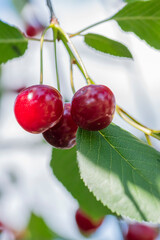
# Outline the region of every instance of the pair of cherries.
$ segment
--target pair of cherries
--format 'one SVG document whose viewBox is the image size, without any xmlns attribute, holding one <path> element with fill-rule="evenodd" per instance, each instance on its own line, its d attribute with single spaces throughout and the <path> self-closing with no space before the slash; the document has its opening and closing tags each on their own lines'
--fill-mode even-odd
<svg viewBox="0 0 160 240">
<path fill-rule="evenodd" d="M 124 233 L 124 239 L 127 240 L 155 240 L 158 235 L 158 231 L 156 228 L 152 227 L 139 223 L 128 224 L 128 229 L 127 233 Z M 89 216 L 81 209 L 80 208 L 76 211 L 75 218 L 76 222 L 79 229 L 82 234 L 87 235 L 93 234 L 101 225 L 103 222 L 103 218 L 102 218 L 98 220 L 94 220 Z"/>
<path fill-rule="evenodd" d="M 74 95 L 71 103 L 65 103 L 63 107 L 62 97 L 58 90 L 50 86 L 46 85 L 35 85 L 25 89 L 21 92 L 20 92 L 15 101 L 14 111 L 17 120 L 21 127 L 27 131 L 31 133 L 43 133 L 44 138 L 53 146 L 57 148 L 70 148 L 75 145 L 76 133 L 79 126 L 85 130 L 96 131 L 100 130 L 106 127 L 111 123 L 115 109 L 115 99 L 113 94 L 111 90 L 107 87 L 103 85 L 90 85 L 83 87 L 77 91 Z"/>
</svg>

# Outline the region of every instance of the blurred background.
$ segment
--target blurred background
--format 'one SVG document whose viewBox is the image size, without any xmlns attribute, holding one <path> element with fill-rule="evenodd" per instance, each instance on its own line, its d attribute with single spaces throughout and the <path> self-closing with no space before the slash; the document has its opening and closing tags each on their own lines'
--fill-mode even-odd
<svg viewBox="0 0 160 240">
<path fill-rule="evenodd" d="M 39 83 L 40 73 L 40 42 L 30 41 L 28 49 L 23 57 L 9 61 L 1 66 L 0 87 L 0 220 L 13 228 L 18 230 L 25 228 L 29 218 L 31 210 L 43 217 L 50 228 L 54 229 L 63 236 L 75 240 L 85 239 L 79 232 L 75 220 L 75 212 L 78 208 L 78 204 L 51 173 L 49 167 L 49 163 L 51 156 L 51 147 L 44 142 L 41 135 L 33 135 L 24 131 L 18 124 L 15 119 L 13 111 L 14 101 L 17 95 L 17 91 L 22 88 Z M 79 52 L 92 79 L 97 83 L 106 85 L 111 88 L 115 95 L 117 103 L 140 122 L 153 129 L 160 129 L 159 118 L 160 120 L 160 110 L 159 112 L 160 100 L 159 94 L 160 86 L 160 75 L 159 71 L 160 53 L 139 39 L 133 33 L 123 33 L 115 21 L 110 21 L 87 31 L 89 32 L 98 33 L 123 43 L 128 47 L 134 57 L 134 61 L 111 56 L 96 52 L 92 49 L 86 46 L 81 37 L 74 37 L 73 41 Z M 111 16 L 124 6 L 124 2 L 120 0 L 54 0 L 54 10 L 62 27 L 69 33 L 73 33 L 95 22 Z M 46 27 L 49 23 L 49 11 L 44 0 L 29 0 L 20 13 L 20 0 L 18 5 L 13 0 L 0 0 L 0 20 L 16 26 L 26 34 L 28 24 L 39 24 Z M 58 65 L 63 98 L 71 101 L 72 95 L 69 78 L 69 60 L 68 55 L 61 43 L 58 43 Z M 103 224 L 91 238 L 99 240 L 109 239 L 110 240 L 119 240 L 123 239 L 118 222 L 113 216 L 107 216 Z M 56 87 L 56 78 L 53 43 L 44 43 L 44 83 Z M 115 114 L 114 122 L 120 126 L 131 132 L 140 138 L 145 140 L 143 134 L 126 123 Z M 79 71 L 75 67 L 74 76 L 76 90 L 85 85 L 85 81 Z M 152 139 L 154 146 L 160 151 L 160 145 L 157 140 Z M 52 39 L 52 34 L 48 32 L 46 38 Z M 1 238 L 10 240 L 9 237 L 3 236 Z"/>
</svg>

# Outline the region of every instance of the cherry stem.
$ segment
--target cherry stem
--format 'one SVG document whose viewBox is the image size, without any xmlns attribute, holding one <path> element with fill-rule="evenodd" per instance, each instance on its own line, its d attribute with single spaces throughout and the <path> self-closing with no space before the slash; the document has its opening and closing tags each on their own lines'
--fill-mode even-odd
<svg viewBox="0 0 160 240">
<path fill-rule="evenodd" d="M 95 84 L 95 83 L 89 76 L 86 69 L 78 52 L 70 39 L 70 38 L 67 33 L 64 32 L 60 27 L 57 21 L 57 19 L 54 19 L 51 24 L 50 26 L 54 29 L 56 29 L 61 33 L 64 38 L 63 40 L 61 37 L 61 39 L 65 46 L 68 52 L 69 52 L 68 45 L 65 44 L 68 42 L 71 48 L 70 51 L 72 51 L 72 54 L 75 58 L 76 64 L 84 76 L 86 80 L 87 84 Z M 39 39 L 33 38 L 27 38 L 30 40 L 35 41 L 39 41 Z M 43 42 L 53 42 L 53 40 L 51 40 L 43 39 Z"/>
<path fill-rule="evenodd" d="M 147 141 L 149 145 L 153 145 L 152 144 L 150 140 L 149 136 L 151 136 L 159 140 L 160 140 L 160 136 L 157 134 L 160 134 L 160 131 L 157 131 L 149 128 L 145 126 L 136 120 L 130 115 L 126 112 L 120 107 L 117 104 L 116 106 L 116 110 L 118 114 L 119 114 L 121 118 L 125 120 L 125 121 L 131 125 L 144 133 L 146 137 Z"/>
<path fill-rule="evenodd" d="M 87 81 L 87 84 L 95 84 L 95 83 L 88 75 L 87 73 L 86 75 L 86 70 L 84 71 L 85 68 L 83 63 L 81 59 L 80 63 L 78 62 L 76 58 L 75 57 L 76 64 L 84 76 Z M 40 39 L 36 38 L 28 38 L 28 40 L 35 41 L 40 41 Z M 44 39 L 43 42 L 48 42 L 52 43 L 53 41 L 54 40 Z M 61 39 L 63 42 L 67 50 L 68 50 L 68 45 L 66 45 L 66 42 Z M 55 28 L 54 24 L 53 26 L 52 24 L 52 28 Z M 80 59 L 80 57 L 77 51 L 76 51 L 79 57 Z M 73 47 L 73 42 L 72 45 Z M 66 41 L 66 38 L 65 39 Z M 68 40 L 67 41 L 68 43 Z M 74 48 L 75 50 L 75 47 Z"/>
<path fill-rule="evenodd" d="M 48 29 L 50 29 L 50 26 L 48 27 L 43 31 L 40 41 L 40 84 L 43 84 L 43 49 L 44 37 Z"/>
<path fill-rule="evenodd" d="M 71 49 L 72 53 L 74 56 L 76 60 L 76 65 L 78 61 L 79 65 L 78 66 L 81 71 L 85 77 L 87 84 L 93 84 L 93 82 L 90 78 L 84 65 L 78 52 L 74 45 L 70 39 L 67 33 L 65 33 L 61 27 L 60 28 L 59 24 L 57 24 L 53 26 L 56 27 L 59 32 L 61 33 L 64 38 L 64 39 L 62 39 L 63 43 L 65 44 L 63 40 L 66 39 L 64 40 L 67 42 L 68 42 Z"/>
<path fill-rule="evenodd" d="M 148 144 L 151 146 L 152 146 L 152 143 L 149 135 L 145 134 L 146 139 Z"/>
<path fill-rule="evenodd" d="M 112 19 L 110 18 L 106 18 L 108 19 L 105 19 L 101 21 L 95 23 L 88 26 L 73 34 L 71 34 L 69 35 L 70 39 L 72 37 L 74 37 L 81 34 L 83 32 L 89 29 L 101 24 L 110 20 Z"/>
<path fill-rule="evenodd" d="M 75 90 L 73 79 L 73 65 L 74 59 L 70 58 L 70 81 L 73 94 L 75 94 L 76 91 Z"/>
<path fill-rule="evenodd" d="M 57 29 L 53 28 L 52 27 L 53 32 L 54 42 L 54 49 L 55 63 L 56 70 L 57 84 L 57 88 L 60 93 L 60 83 L 58 71 L 58 67 L 57 52 L 57 46 L 56 42 L 57 38 Z"/>
</svg>

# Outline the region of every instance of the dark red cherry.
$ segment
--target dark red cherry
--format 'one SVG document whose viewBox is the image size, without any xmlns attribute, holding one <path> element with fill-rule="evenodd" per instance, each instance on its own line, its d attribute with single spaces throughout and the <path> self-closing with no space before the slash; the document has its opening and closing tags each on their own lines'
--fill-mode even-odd
<svg viewBox="0 0 160 240">
<path fill-rule="evenodd" d="M 72 148 L 76 143 L 76 134 L 78 126 L 76 124 L 73 120 L 71 116 L 71 105 L 70 103 L 66 103 L 65 102 L 63 115 L 60 121 L 53 127 L 49 129 L 43 133 L 43 136 L 48 143 L 57 148 Z"/>
<path fill-rule="evenodd" d="M 130 224 L 128 227 L 128 232 L 126 236 L 126 240 L 155 240 L 155 238 L 156 238 L 158 234 L 156 230 L 156 229 L 153 228 L 145 225 L 136 223 L 137 224 Z"/>
<path fill-rule="evenodd" d="M 30 37 L 34 37 L 35 36 L 44 30 L 44 26 L 43 26 L 39 24 L 37 25 L 33 26 L 35 25 L 27 25 L 26 28 L 26 34 Z"/>
<path fill-rule="evenodd" d="M 104 219 L 101 219 L 96 221 L 92 219 L 87 214 L 82 211 L 82 209 L 78 209 L 76 212 L 75 218 L 79 229 L 83 234 L 88 235 L 89 235 L 95 232 L 100 225 L 102 224 L 103 220 Z"/>
<path fill-rule="evenodd" d="M 29 37 L 33 37 L 33 36 L 37 35 L 37 31 L 36 27 L 35 27 L 31 25 L 27 25 L 26 29 L 26 33 Z"/>
<path fill-rule="evenodd" d="M 73 119 L 79 127 L 80 127 L 87 130 L 95 131 L 100 130 L 108 126 L 111 122 L 112 121 L 115 110 L 115 99 L 114 95 L 111 90 L 107 87 L 103 85 L 89 85 L 84 87 L 83 87 L 77 91 L 73 97 L 71 105 L 71 114 Z"/>
<path fill-rule="evenodd" d="M 58 122 L 62 116 L 63 112 L 63 104 L 61 94 L 54 88 L 50 86 L 44 85 L 35 85 L 25 89 L 21 92 L 20 92 L 15 101 L 14 111 L 16 119 L 21 126 L 23 128 L 27 131 L 33 133 L 41 133 L 45 131 L 58 123 Z"/>
</svg>

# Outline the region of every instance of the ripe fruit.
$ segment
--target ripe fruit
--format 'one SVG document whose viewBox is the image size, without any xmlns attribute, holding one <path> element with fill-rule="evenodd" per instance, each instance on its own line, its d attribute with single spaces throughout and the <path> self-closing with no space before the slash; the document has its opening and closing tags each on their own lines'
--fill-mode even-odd
<svg viewBox="0 0 160 240">
<path fill-rule="evenodd" d="M 135 223 L 137 224 L 130 224 L 128 230 L 126 237 L 126 240 L 155 240 L 155 238 L 156 238 L 158 234 L 156 230 L 154 228 L 141 224 Z"/>
<path fill-rule="evenodd" d="M 33 133 L 41 133 L 45 131 L 49 128 L 57 124 L 61 117 L 62 117 L 63 111 L 63 106 L 61 94 L 54 88 L 50 86 L 44 85 L 35 85 L 25 89 L 21 92 L 20 92 L 15 101 L 14 111 L 16 119 L 21 126 L 23 128 L 27 131 Z"/>
<path fill-rule="evenodd" d="M 75 218 L 79 229 L 83 234 L 88 235 L 94 233 L 101 224 L 102 224 L 103 220 L 104 219 L 101 219 L 97 221 L 96 221 L 92 219 L 85 213 L 80 209 L 79 208 L 76 212 Z"/>
<path fill-rule="evenodd" d="M 115 110 L 115 99 L 113 94 L 111 90 L 107 87 L 103 85 L 89 85 L 84 87 L 83 87 L 77 91 L 73 97 L 71 107 L 71 114 L 73 119 L 79 127 L 80 127 L 87 130 L 95 131 L 100 130 L 108 126 L 111 122 L 112 121 Z"/>
<path fill-rule="evenodd" d="M 31 25 L 27 25 L 26 30 L 26 34 L 31 37 L 35 36 L 37 33 L 37 31 L 36 27 L 35 27 Z"/>
<path fill-rule="evenodd" d="M 56 148 L 72 148 L 76 143 L 76 134 L 78 126 L 76 124 L 73 120 L 71 116 L 71 105 L 70 103 L 66 103 L 65 102 L 63 115 L 60 121 L 53 127 L 44 132 L 43 135 L 46 141 Z"/>
<path fill-rule="evenodd" d="M 26 28 L 26 33 L 29 37 L 33 37 L 38 34 L 42 31 L 43 31 L 44 27 L 41 25 L 33 26 L 35 25 L 27 25 Z"/>
</svg>

